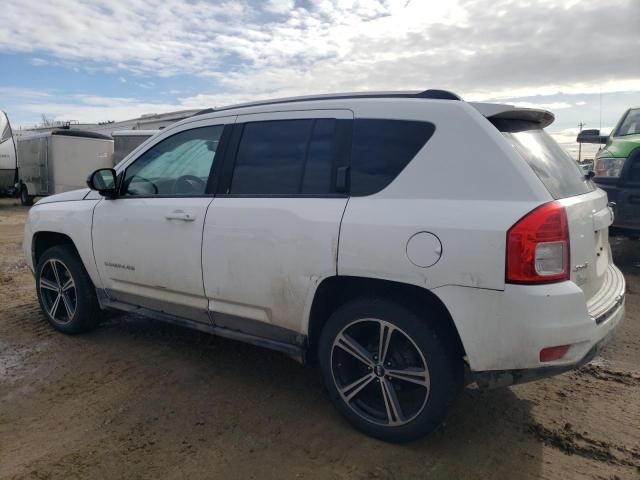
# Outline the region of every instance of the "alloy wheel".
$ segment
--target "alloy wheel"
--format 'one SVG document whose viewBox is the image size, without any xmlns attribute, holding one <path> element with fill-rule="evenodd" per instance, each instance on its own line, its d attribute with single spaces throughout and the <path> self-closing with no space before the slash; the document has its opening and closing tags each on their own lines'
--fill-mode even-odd
<svg viewBox="0 0 640 480">
<path fill-rule="evenodd" d="M 369 318 L 354 321 L 342 329 L 334 339 L 331 352 L 331 370 L 336 388 L 342 399 L 352 411 L 362 418 L 373 423 L 386 426 L 399 426 L 409 423 L 421 413 L 428 401 L 430 390 L 430 375 L 424 355 L 406 332 L 389 322 L 378 319 Z"/>
<path fill-rule="evenodd" d="M 75 282 L 68 268 L 59 260 L 55 259 L 51 259 L 46 262 L 42 268 L 39 280 L 39 288 L 42 301 L 45 309 L 49 316 L 57 322 L 66 323 L 70 321 L 74 316 L 77 305 L 77 296 Z"/>
</svg>

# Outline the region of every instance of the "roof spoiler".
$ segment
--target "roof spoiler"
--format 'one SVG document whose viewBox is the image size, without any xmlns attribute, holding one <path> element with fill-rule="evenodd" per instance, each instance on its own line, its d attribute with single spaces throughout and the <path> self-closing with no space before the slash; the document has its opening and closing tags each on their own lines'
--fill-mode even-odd
<svg viewBox="0 0 640 480">
<path fill-rule="evenodd" d="M 498 123 L 502 124 L 510 122 L 521 123 L 534 123 L 539 128 L 545 128 L 551 124 L 555 119 L 554 114 L 547 110 L 541 109 L 518 107 L 512 105 L 483 103 L 470 103 L 475 108 L 490 121 L 495 124 Z"/>
</svg>

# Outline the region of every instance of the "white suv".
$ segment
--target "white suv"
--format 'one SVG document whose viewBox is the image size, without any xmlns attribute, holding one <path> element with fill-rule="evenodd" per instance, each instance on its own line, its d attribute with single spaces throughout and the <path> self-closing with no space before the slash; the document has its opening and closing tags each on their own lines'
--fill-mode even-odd
<svg viewBox="0 0 640 480">
<path fill-rule="evenodd" d="M 47 197 L 30 209 L 23 249 L 35 275 L 39 302 L 53 328 L 72 334 L 96 325 L 101 308 L 133 312 L 285 352 L 301 361 L 317 360 L 333 403 L 359 430 L 389 441 L 404 441 L 426 434 L 439 424 L 463 383 L 465 364 L 480 387 L 507 385 L 562 372 L 590 360 L 608 340 L 623 316 L 625 281 L 611 259 L 607 230 L 613 219 L 605 193 L 584 176 L 577 164 L 542 130 L 554 120 L 550 112 L 503 105 L 466 103 L 449 92 L 430 90 L 423 92 L 348 94 L 278 100 L 204 111 L 161 131 L 134 150 L 114 169 L 97 170 L 88 178 L 89 189 Z"/>
</svg>

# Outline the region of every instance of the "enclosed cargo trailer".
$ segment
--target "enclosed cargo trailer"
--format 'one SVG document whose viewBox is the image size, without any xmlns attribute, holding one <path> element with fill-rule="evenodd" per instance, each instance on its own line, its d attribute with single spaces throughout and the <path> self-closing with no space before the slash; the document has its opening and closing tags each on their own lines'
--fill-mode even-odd
<svg viewBox="0 0 640 480">
<path fill-rule="evenodd" d="M 18 141 L 18 187 L 23 205 L 31 205 L 35 196 L 45 196 L 86 187 L 86 178 L 90 173 L 99 168 L 110 168 L 113 164 L 114 143 L 111 137 L 92 132 L 64 129 L 57 129 L 50 132 L 25 138 Z"/>
</svg>

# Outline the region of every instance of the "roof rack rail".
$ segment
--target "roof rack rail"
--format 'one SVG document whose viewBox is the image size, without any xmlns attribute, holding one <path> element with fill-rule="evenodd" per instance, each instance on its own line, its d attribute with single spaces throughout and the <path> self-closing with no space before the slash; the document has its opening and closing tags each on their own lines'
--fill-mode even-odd
<svg viewBox="0 0 640 480">
<path fill-rule="evenodd" d="M 216 110 L 213 108 L 207 108 L 197 112 L 190 116 L 193 117 L 214 112 Z"/>
<path fill-rule="evenodd" d="M 344 99 L 388 98 L 413 98 L 426 99 L 453 100 L 462 101 L 461 97 L 449 91 L 436 89 L 428 89 L 424 91 L 364 92 L 327 94 L 308 96 L 304 96 L 267 100 L 227 106 L 219 108 L 208 108 L 200 111 L 192 115 L 192 117 L 210 113 L 234 109 L 298 102 Z"/>
<path fill-rule="evenodd" d="M 462 100 L 461 97 L 449 91 L 436 89 L 429 89 L 419 93 L 415 97 L 433 99 L 454 100 L 458 100 L 458 101 Z"/>
</svg>

